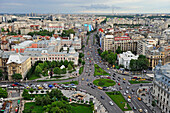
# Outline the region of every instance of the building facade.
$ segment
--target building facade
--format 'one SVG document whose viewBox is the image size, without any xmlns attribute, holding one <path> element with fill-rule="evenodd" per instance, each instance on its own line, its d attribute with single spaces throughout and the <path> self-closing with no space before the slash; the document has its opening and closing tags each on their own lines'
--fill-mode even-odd
<svg viewBox="0 0 170 113">
<path fill-rule="evenodd" d="M 154 72 L 155 70 L 153 85 L 153 90 L 152 95 L 153 95 L 155 100 L 158 107 L 160 107 L 161 111 L 165 113 L 170 113 L 170 64 L 162 65 L 162 63 L 160 59 L 159 62 L 157 66 L 156 65 Z"/>
<path fill-rule="evenodd" d="M 10 56 L 6 64 L 7 64 L 8 76 L 9 81 L 12 81 L 12 75 L 17 73 L 21 74 L 23 79 L 24 79 L 27 73 L 31 67 L 31 60 L 29 56 L 23 56 L 19 54 L 14 54 L 10 55 Z"/>
<path fill-rule="evenodd" d="M 126 51 L 128 52 L 124 52 L 121 54 L 116 55 L 119 57 L 117 57 L 118 59 L 118 64 L 120 65 L 124 65 L 124 68 L 130 69 L 129 64 L 130 66 L 130 60 L 132 59 L 137 60 L 139 56 L 137 54 L 135 57 L 134 53 L 133 55 L 131 51 Z"/>
</svg>

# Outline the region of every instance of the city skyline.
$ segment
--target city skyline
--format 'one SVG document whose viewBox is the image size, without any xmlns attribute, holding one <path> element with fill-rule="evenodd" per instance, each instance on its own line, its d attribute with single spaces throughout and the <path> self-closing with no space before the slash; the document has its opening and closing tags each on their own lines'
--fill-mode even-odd
<svg viewBox="0 0 170 113">
<path fill-rule="evenodd" d="M 25 1 L 17 0 L 1 0 L 0 3 L 0 13 L 31 13 L 31 12 L 44 14 L 47 13 L 55 13 L 53 14 L 62 13 L 104 13 L 130 13 L 170 13 L 170 8 L 168 4 L 170 4 L 170 1 L 168 0 L 149 0 L 151 1 L 143 0 L 120 0 L 122 1 L 116 0 L 109 0 L 105 1 L 101 0 L 92 0 L 94 1 L 88 0 L 84 1 L 74 0 L 61 0 L 63 1 L 57 0 L 47 0 L 49 1 L 43 0 L 23 0 Z"/>
</svg>

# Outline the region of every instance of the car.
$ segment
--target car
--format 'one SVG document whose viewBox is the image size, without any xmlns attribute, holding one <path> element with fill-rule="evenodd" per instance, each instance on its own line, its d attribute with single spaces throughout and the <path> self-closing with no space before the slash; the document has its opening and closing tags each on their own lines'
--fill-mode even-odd
<svg viewBox="0 0 170 113">
<path fill-rule="evenodd" d="M 132 92 L 135 92 L 134 88 L 133 90 L 132 88 Z"/>
<path fill-rule="evenodd" d="M 124 91 L 128 94 L 129 93 L 128 90 Z"/>
<path fill-rule="evenodd" d="M 107 68 L 108 70 L 110 69 L 108 68 Z"/>
<path fill-rule="evenodd" d="M 140 101 L 141 101 L 141 98 L 140 97 L 136 98 Z"/>
<path fill-rule="evenodd" d="M 102 90 L 102 87 L 99 87 L 97 88 Z"/>
<path fill-rule="evenodd" d="M 119 90 L 122 90 L 122 87 L 119 87 Z"/>
<path fill-rule="evenodd" d="M 128 85 L 132 85 L 129 83 L 128 81 Z"/>
<path fill-rule="evenodd" d="M 131 92 L 132 95 L 135 93 Z"/>
<path fill-rule="evenodd" d="M 124 77 L 123 80 L 126 80 Z"/>
<path fill-rule="evenodd" d="M 115 78 L 111 78 L 114 80 L 115 80 Z"/>
<path fill-rule="evenodd" d="M 128 100 L 127 98 L 128 102 L 131 102 L 131 99 L 128 98 Z"/>
<path fill-rule="evenodd" d="M 101 99 L 105 99 L 104 96 L 101 96 Z"/>
<path fill-rule="evenodd" d="M 136 108 L 137 107 L 133 106 L 133 109 L 136 110 Z"/>
<path fill-rule="evenodd" d="M 82 81 L 84 81 L 84 78 L 82 78 Z"/>
<path fill-rule="evenodd" d="M 146 109 L 143 110 L 145 111 L 143 112 L 148 113 L 148 110 Z"/>
<path fill-rule="evenodd" d="M 123 93 L 123 95 L 126 95 L 126 93 Z"/>
<path fill-rule="evenodd" d="M 117 84 L 120 86 L 120 83 Z"/>
<path fill-rule="evenodd" d="M 144 84 L 140 84 L 141 88 L 143 85 Z"/>
<path fill-rule="evenodd" d="M 124 80 L 123 83 L 126 83 Z"/>
<path fill-rule="evenodd" d="M 131 99 L 131 96 L 128 96 L 129 99 Z"/>
<path fill-rule="evenodd" d="M 139 112 L 142 113 L 144 111 L 142 109 L 138 109 Z"/>
<path fill-rule="evenodd" d="M 129 89 L 129 86 L 125 87 L 128 89 Z"/>
<path fill-rule="evenodd" d="M 114 105 L 112 101 L 109 101 L 109 103 L 112 107 Z"/>
</svg>

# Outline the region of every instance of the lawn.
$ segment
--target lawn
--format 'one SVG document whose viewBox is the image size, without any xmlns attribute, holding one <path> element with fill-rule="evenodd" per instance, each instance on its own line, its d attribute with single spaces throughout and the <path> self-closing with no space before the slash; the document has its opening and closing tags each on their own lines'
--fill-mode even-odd
<svg viewBox="0 0 170 113">
<path fill-rule="evenodd" d="M 90 105 L 87 105 L 83 104 L 85 105 L 73 103 L 71 104 L 72 112 L 73 113 L 93 113 L 93 110 Z"/>
<path fill-rule="evenodd" d="M 29 108 L 32 112 L 30 113 L 42 113 L 43 109 L 43 106 L 39 106 L 34 103 L 36 102 L 28 102 L 30 103 L 25 103 L 24 108 L 24 110 L 29 110 Z M 23 113 L 24 113 L 24 112 L 23 111 Z"/>
<path fill-rule="evenodd" d="M 133 110 L 131 108 L 120 92 L 121 91 L 116 91 L 112 92 L 106 92 L 106 93 L 118 106 L 122 111 L 126 111 Z M 125 104 L 124 102 L 126 102 L 127 104 L 128 109 L 126 109 L 124 108 Z M 114 93 L 115 93 L 115 94 L 114 95 Z"/>
<path fill-rule="evenodd" d="M 81 75 L 84 69 L 84 66 L 82 66 L 81 68 L 80 66 L 79 73 Z"/>
<path fill-rule="evenodd" d="M 78 81 L 70 81 L 72 82 L 68 82 L 58 83 L 59 84 L 73 84 L 78 85 L 79 84 Z"/>
<path fill-rule="evenodd" d="M 105 71 L 100 67 L 96 64 L 94 64 L 95 69 L 94 76 L 103 75 L 109 75 L 110 77 L 110 74 Z"/>
<path fill-rule="evenodd" d="M 104 87 L 105 86 L 106 87 L 113 86 L 117 83 L 115 81 L 108 79 L 97 79 L 93 81 L 93 85 L 94 84 L 98 86 Z"/>
<path fill-rule="evenodd" d="M 74 113 L 93 113 L 93 110 L 90 105 L 80 104 L 72 103 L 71 106 L 71 112 Z M 34 103 L 36 102 L 28 102 L 30 103 L 25 103 L 24 108 L 25 111 L 31 110 L 31 113 L 41 113 L 45 110 L 43 110 L 43 106 L 39 106 Z M 23 113 L 25 113 L 24 110 Z"/>
<path fill-rule="evenodd" d="M 34 80 L 42 77 L 38 76 L 40 75 L 33 74 L 27 79 L 30 80 Z"/>
<path fill-rule="evenodd" d="M 153 83 L 150 81 L 137 81 L 129 80 L 129 83 L 134 84 L 147 83 Z"/>
</svg>

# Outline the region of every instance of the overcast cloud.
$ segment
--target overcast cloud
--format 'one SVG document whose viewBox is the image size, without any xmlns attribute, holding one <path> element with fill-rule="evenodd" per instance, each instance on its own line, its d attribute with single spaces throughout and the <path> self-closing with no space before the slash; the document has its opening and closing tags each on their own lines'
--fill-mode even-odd
<svg viewBox="0 0 170 113">
<path fill-rule="evenodd" d="M 114 12 L 117 13 L 170 13 L 170 0 L 0 0 L 0 13 L 28 13 L 32 12 L 37 13 L 112 13 L 112 9 L 114 8 Z"/>
</svg>

